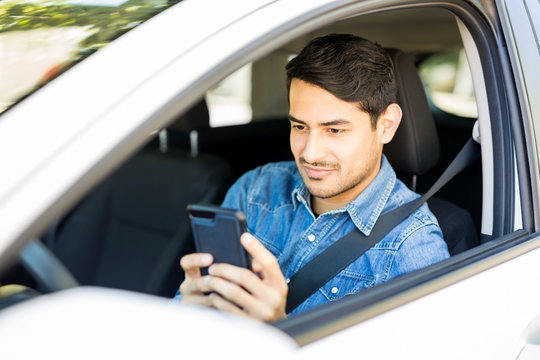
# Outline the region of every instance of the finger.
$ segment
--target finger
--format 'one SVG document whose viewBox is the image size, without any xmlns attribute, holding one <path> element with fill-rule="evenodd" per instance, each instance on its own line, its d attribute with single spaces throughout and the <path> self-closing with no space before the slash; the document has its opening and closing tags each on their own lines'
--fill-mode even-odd
<svg viewBox="0 0 540 360">
<path fill-rule="evenodd" d="M 182 303 L 193 304 L 210 307 L 211 305 L 210 295 L 191 295 L 187 296 L 183 296 L 181 300 Z"/>
<path fill-rule="evenodd" d="M 225 281 L 210 280 L 210 287 L 215 291 L 219 293 L 224 297 L 244 308 L 257 307 L 258 305 L 257 301 L 261 299 L 271 299 L 275 297 L 272 286 L 263 282 L 260 278 L 251 271 L 246 269 L 228 264 L 222 263 L 212 265 L 209 269 L 209 273 L 214 277 Z"/>
<path fill-rule="evenodd" d="M 270 321 L 273 317 L 273 313 L 272 309 L 265 305 L 264 302 L 251 298 L 255 301 L 250 301 L 250 305 L 246 305 L 238 304 L 230 300 L 223 297 L 217 293 L 212 293 L 209 297 L 211 302 L 211 306 L 217 309 L 231 313 L 248 317 L 253 317 L 259 319 L 263 321 Z"/>
<path fill-rule="evenodd" d="M 225 299 L 243 308 L 255 306 L 256 302 L 254 296 L 252 296 L 251 291 L 258 293 L 262 293 L 260 287 L 265 285 L 249 270 L 228 264 L 215 264 L 210 267 L 209 271 L 212 275 L 207 280 L 207 284 L 210 291 L 218 293 Z M 258 281 L 259 287 L 255 286 Z"/>
<path fill-rule="evenodd" d="M 207 293 L 211 291 L 211 289 L 208 284 L 210 276 L 187 278 L 182 282 L 179 289 L 182 296 L 189 296 L 193 294 L 197 295 L 201 295 Z"/>
<path fill-rule="evenodd" d="M 228 264 L 222 263 L 214 264 L 208 269 L 211 276 L 209 280 L 209 287 L 219 294 L 226 300 L 238 306 L 244 312 L 249 315 L 264 321 L 269 321 L 276 320 L 285 316 L 285 300 L 287 292 L 287 286 L 284 280 L 278 285 L 271 285 L 265 282 L 252 272 L 246 269 Z"/>
<path fill-rule="evenodd" d="M 259 273 L 263 271 L 263 267 L 255 260 L 252 260 L 251 267 L 252 267 L 252 271 L 256 273 Z"/>
<path fill-rule="evenodd" d="M 211 265 L 213 261 L 213 258 L 211 254 L 203 253 L 192 253 L 194 254 L 189 254 L 182 257 L 180 261 L 180 265 L 185 273 L 186 277 L 200 277 L 200 267 L 207 267 Z"/>
<path fill-rule="evenodd" d="M 233 303 L 223 298 L 218 294 L 217 293 L 213 293 L 211 294 L 210 294 L 208 298 L 209 298 L 210 306 L 214 307 L 214 308 L 234 314 L 243 316 L 247 316 L 248 315 L 244 312 L 237 306 Z"/>
<path fill-rule="evenodd" d="M 253 317 L 265 321 L 270 321 L 276 319 L 276 309 L 280 303 L 281 299 L 279 295 L 271 290 L 269 286 L 264 284 L 259 280 L 260 286 L 255 289 L 255 293 L 264 294 L 258 296 L 249 293 L 244 289 L 238 285 L 222 279 L 218 277 L 214 277 L 211 281 L 212 287 L 216 290 L 210 297 L 213 306 L 221 310 Z M 215 267 L 219 265 L 212 265 Z"/>
<path fill-rule="evenodd" d="M 284 278 L 276 258 L 270 251 L 266 249 L 260 241 L 252 235 L 248 233 L 243 233 L 240 240 L 246 250 L 253 258 L 253 260 L 258 264 L 255 266 L 260 266 L 260 271 L 257 271 L 261 274 L 262 278 L 273 284 L 283 283 Z"/>
</svg>

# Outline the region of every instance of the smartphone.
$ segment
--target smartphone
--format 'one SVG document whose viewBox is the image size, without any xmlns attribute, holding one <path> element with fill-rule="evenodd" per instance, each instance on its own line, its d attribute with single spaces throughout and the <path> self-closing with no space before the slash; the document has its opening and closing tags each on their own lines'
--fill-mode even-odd
<svg viewBox="0 0 540 360">
<path fill-rule="evenodd" d="M 244 214 L 238 210 L 223 208 L 215 205 L 195 204 L 190 204 L 187 208 L 193 234 L 195 246 L 197 252 L 208 253 L 212 254 L 214 258 L 214 263 L 227 263 L 252 270 L 251 265 L 250 257 L 240 242 L 240 235 L 246 231 L 245 218 Z M 207 275 L 207 269 L 205 268 L 200 270 L 203 275 Z"/>
</svg>

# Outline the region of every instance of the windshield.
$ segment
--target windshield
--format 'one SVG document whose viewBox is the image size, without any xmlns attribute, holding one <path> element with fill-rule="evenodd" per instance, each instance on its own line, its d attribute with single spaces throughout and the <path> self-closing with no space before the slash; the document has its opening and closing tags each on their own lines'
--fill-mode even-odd
<svg viewBox="0 0 540 360">
<path fill-rule="evenodd" d="M 118 37 L 180 0 L 5 0 L 0 3 L 0 113 L 48 82 L 76 63 L 102 48 Z"/>
</svg>

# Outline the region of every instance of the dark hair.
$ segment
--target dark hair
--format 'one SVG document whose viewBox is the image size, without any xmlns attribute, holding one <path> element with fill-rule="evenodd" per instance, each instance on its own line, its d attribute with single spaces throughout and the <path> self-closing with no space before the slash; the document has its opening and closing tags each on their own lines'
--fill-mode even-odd
<svg viewBox="0 0 540 360">
<path fill-rule="evenodd" d="M 309 42 L 300 53 L 286 65 L 287 79 L 287 91 L 290 91 L 291 80 L 295 78 L 320 87 L 331 93 L 343 101 L 358 103 L 360 110 L 367 112 L 370 116 L 373 128 L 376 127 L 377 118 L 390 104 L 397 101 L 397 92 L 392 61 L 386 51 L 379 45 L 354 35 L 346 34 L 332 34 L 316 38 Z"/>
</svg>

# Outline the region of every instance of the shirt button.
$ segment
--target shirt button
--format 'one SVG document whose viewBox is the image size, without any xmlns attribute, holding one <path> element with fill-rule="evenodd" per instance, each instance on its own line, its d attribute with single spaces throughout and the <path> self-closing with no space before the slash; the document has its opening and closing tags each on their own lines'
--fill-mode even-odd
<svg viewBox="0 0 540 360">
<path fill-rule="evenodd" d="M 307 236 L 309 237 L 307 237 L 310 242 L 313 242 L 315 239 L 315 235 L 311 234 L 309 235 Z"/>
<path fill-rule="evenodd" d="M 299 195 L 301 194 L 297 194 L 296 197 L 299 202 L 303 201 L 302 200 L 301 196 Z"/>
<path fill-rule="evenodd" d="M 339 290 L 337 287 L 333 287 L 331 290 L 332 294 L 337 294 Z"/>
<path fill-rule="evenodd" d="M 286 280 L 287 285 L 288 284 L 290 283 L 290 279 L 288 277 Z"/>
</svg>

